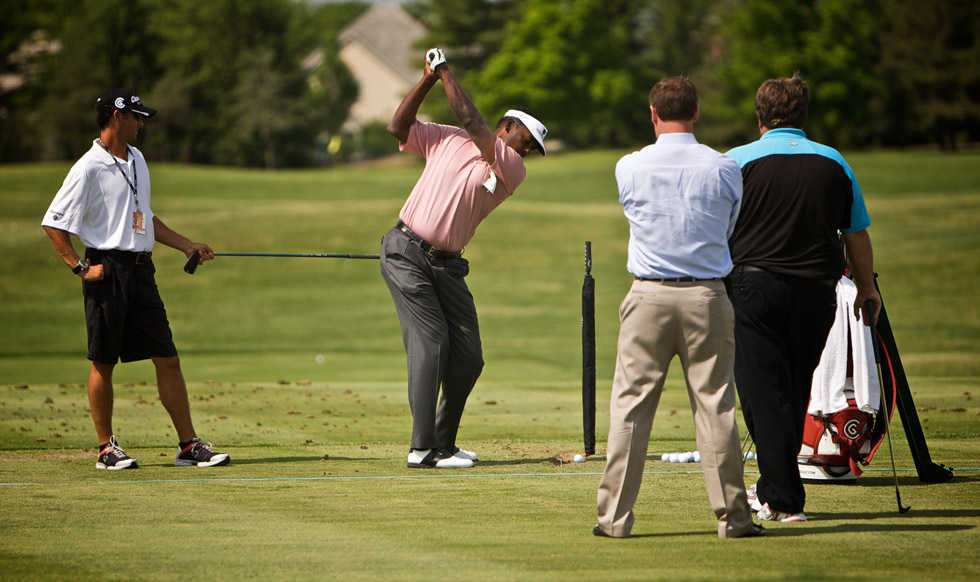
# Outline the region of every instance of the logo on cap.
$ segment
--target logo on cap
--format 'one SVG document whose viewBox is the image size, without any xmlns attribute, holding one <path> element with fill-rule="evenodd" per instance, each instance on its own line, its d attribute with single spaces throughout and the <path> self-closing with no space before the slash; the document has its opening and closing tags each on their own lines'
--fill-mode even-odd
<svg viewBox="0 0 980 582">
<path fill-rule="evenodd" d="M 119 109 L 124 109 L 126 105 L 125 100 L 121 97 L 117 97 L 114 103 L 116 108 Z"/>
</svg>

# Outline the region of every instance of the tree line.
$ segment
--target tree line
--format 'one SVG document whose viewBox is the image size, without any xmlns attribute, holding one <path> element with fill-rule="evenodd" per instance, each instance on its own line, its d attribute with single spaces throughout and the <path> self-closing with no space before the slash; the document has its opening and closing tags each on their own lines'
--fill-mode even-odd
<svg viewBox="0 0 980 582">
<path fill-rule="evenodd" d="M 765 78 L 799 73 L 811 83 L 812 95 L 807 131 L 814 138 L 842 148 L 893 147 L 934 144 L 948 150 L 980 138 L 980 3 L 968 0 L 493 0 L 413 0 L 403 6 L 429 30 L 417 49 L 444 47 L 457 76 L 488 119 L 515 105 L 530 109 L 548 123 L 551 137 L 569 148 L 626 147 L 652 141 L 646 95 L 661 77 L 684 74 L 698 85 L 702 111 L 698 131 L 703 141 L 722 147 L 756 139 L 753 93 Z M 324 144 L 339 132 L 359 89 L 338 55 L 337 34 L 367 8 L 366 3 L 272 0 L 8 0 L 0 26 L 0 162 L 74 158 L 87 148 L 94 132 L 94 99 L 107 87 L 126 85 L 163 112 L 143 132 L 153 136 L 140 144 L 153 159 L 241 166 L 278 167 L 316 165 L 329 159 Z M 445 104 L 430 99 L 423 111 L 437 120 L 454 121 Z M 369 137 L 342 143 L 378 143 Z"/>
</svg>

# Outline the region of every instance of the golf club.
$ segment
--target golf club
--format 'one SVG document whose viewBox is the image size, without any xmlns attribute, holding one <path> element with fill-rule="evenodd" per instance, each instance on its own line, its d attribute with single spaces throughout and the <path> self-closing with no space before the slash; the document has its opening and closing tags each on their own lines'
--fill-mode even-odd
<svg viewBox="0 0 980 582">
<path fill-rule="evenodd" d="M 381 256 L 377 254 L 298 254 L 276 253 L 215 253 L 215 256 L 258 257 L 275 257 L 298 258 L 335 258 L 358 259 L 369 259 L 378 260 Z M 194 274 L 200 262 L 200 253 L 195 251 L 188 259 L 183 268 L 183 270 L 189 274 Z"/>
<path fill-rule="evenodd" d="M 751 436 L 747 431 L 741 447 L 741 457 L 743 465 L 747 459 L 747 455 L 751 450 L 754 445 L 754 441 Z M 748 445 L 748 448 L 745 446 Z"/>
<path fill-rule="evenodd" d="M 904 514 L 911 510 L 910 506 L 903 507 L 900 494 L 889 428 L 890 420 L 888 414 L 883 381 L 881 370 L 879 342 L 874 317 L 874 308 L 872 300 L 868 300 L 865 304 L 864 315 L 866 317 L 870 327 L 875 361 L 881 393 L 881 400 L 882 404 L 885 408 L 884 412 L 885 416 L 884 420 L 886 437 L 887 437 L 895 486 L 895 489 L 899 513 Z"/>
</svg>

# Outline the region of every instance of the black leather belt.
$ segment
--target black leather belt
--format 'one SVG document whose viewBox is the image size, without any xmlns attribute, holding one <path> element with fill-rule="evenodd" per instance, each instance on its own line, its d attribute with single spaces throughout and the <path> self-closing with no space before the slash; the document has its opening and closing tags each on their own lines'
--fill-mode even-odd
<svg viewBox="0 0 980 582">
<path fill-rule="evenodd" d="M 720 280 L 722 278 L 706 278 L 706 279 L 691 277 L 665 278 L 648 278 L 636 277 L 636 280 L 647 282 L 656 282 L 660 283 L 677 282 L 696 282 Z"/>
<path fill-rule="evenodd" d="M 734 267 L 733 273 L 761 272 L 765 272 L 777 277 L 793 277 L 799 279 L 804 279 L 804 278 L 777 273 L 761 268 L 750 265 L 741 264 Z M 825 285 L 834 288 L 836 288 L 839 279 L 805 279 L 806 280 Z"/>
<path fill-rule="evenodd" d="M 132 252 L 112 249 L 108 250 L 88 249 L 87 257 L 97 259 L 103 256 L 109 256 L 120 262 L 131 263 L 138 265 L 146 264 L 151 261 L 152 252 Z"/>
<path fill-rule="evenodd" d="M 418 243 L 423 252 L 434 258 L 443 260 L 459 258 L 463 252 L 459 251 L 452 252 L 441 250 L 424 240 L 400 220 L 396 225 L 397 228 L 406 234 L 409 238 Z"/>
</svg>

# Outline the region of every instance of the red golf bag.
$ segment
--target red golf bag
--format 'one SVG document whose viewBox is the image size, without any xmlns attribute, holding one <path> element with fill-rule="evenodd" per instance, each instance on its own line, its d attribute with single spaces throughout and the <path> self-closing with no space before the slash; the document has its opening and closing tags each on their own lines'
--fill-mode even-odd
<svg viewBox="0 0 980 582">
<path fill-rule="evenodd" d="M 881 355 L 881 397 L 878 410 L 873 414 L 858 407 L 854 398 L 853 381 L 854 364 L 850 342 L 854 340 L 848 335 L 847 377 L 843 391 L 847 404 L 847 408 L 828 414 L 819 415 L 807 414 L 805 422 L 803 440 L 798 458 L 799 471 L 804 481 L 827 481 L 852 482 L 863 473 L 861 467 L 868 465 L 885 436 L 886 425 L 895 411 L 895 378 L 890 357 L 884 347 L 880 335 L 871 340 L 879 343 Z M 878 370 L 870 370 L 869 374 L 876 375 Z"/>
</svg>

